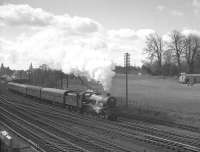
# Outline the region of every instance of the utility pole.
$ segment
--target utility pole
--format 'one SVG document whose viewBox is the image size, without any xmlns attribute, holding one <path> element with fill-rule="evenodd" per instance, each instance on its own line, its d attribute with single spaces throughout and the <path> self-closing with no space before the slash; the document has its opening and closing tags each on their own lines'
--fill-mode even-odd
<svg viewBox="0 0 200 152">
<path fill-rule="evenodd" d="M 60 74 L 60 88 L 63 89 L 63 74 L 61 69 Z"/>
<path fill-rule="evenodd" d="M 29 83 L 32 84 L 33 84 L 33 79 L 32 76 L 33 78 L 32 74 L 33 68 L 32 63 L 31 63 L 28 70 L 28 75 Z"/>
<path fill-rule="evenodd" d="M 130 54 L 129 53 L 125 53 L 124 58 L 124 65 L 125 69 L 126 81 L 126 105 L 128 108 L 128 73 L 130 65 Z"/>
<path fill-rule="evenodd" d="M 70 75 L 66 74 L 66 86 L 68 89 L 69 85 L 69 76 Z"/>
</svg>

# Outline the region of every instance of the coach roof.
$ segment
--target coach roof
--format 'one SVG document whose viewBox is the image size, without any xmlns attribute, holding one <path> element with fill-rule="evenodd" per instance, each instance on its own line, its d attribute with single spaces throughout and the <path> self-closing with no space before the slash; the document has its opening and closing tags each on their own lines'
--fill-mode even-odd
<svg viewBox="0 0 200 152">
<path fill-rule="evenodd" d="M 72 90 L 66 90 L 53 88 L 42 88 L 42 91 L 46 92 L 57 93 L 61 94 L 65 94 L 71 91 Z"/>
<path fill-rule="evenodd" d="M 22 87 L 27 87 L 25 86 L 27 85 L 18 83 L 12 82 L 8 82 L 9 85 L 12 85 Z"/>
<path fill-rule="evenodd" d="M 39 86 L 27 85 L 26 84 L 27 88 L 40 89 L 41 89 L 43 88 Z"/>
</svg>

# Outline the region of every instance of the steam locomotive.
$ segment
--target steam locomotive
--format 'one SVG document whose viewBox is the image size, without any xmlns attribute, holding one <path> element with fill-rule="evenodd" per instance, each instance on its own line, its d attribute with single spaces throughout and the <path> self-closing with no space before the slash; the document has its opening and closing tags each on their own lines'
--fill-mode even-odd
<svg viewBox="0 0 200 152">
<path fill-rule="evenodd" d="M 99 94 L 91 90 L 84 91 L 70 90 L 66 90 L 51 88 L 44 88 L 37 86 L 30 85 L 11 82 L 8 82 L 8 89 L 14 92 L 24 95 L 40 99 L 41 101 L 45 101 L 45 100 L 54 104 L 59 104 L 65 106 L 63 107 L 68 107 L 69 110 L 75 110 L 80 112 L 81 113 L 90 113 L 90 114 L 102 117 L 106 119 L 113 120 L 117 120 L 116 103 L 116 98 L 110 96 L 109 94 L 105 95 Z"/>
</svg>

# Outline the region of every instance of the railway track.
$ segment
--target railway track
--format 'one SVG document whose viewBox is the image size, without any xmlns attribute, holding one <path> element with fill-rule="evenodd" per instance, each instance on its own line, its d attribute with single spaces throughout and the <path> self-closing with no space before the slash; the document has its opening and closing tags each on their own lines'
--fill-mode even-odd
<svg viewBox="0 0 200 152">
<path fill-rule="evenodd" d="M 13 129 L 5 123 L 2 121 L 0 121 L 0 126 L 7 130 L 8 132 L 12 132 L 13 134 L 19 138 L 24 142 L 28 144 L 29 147 L 25 147 L 28 149 L 31 149 L 35 151 L 36 152 L 47 152 L 36 144 L 36 143 L 22 135 L 18 132 Z"/>
<path fill-rule="evenodd" d="M 68 145 L 67 148 L 69 149 L 66 150 L 69 150 L 76 152 L 87 152 L 87 150 L 85 150 L 79 147 L 67 142 L 60 138 L 36 126 L 30 123 L 25 121 L 20 118 L 15 116 L 2 108 L 0 108 L 1 110 L 1 114 L 0 112 L 1 117 L 1 121 L 3 122 L 12 128 L 13 128 L 22 134 L 27 138 L 32 140 L 36 143 L 38 143 L 34 146 L 37 147 L 39 149 L 44 149 L 44 151 L 58 152 L 59 151 L 67 151 L 64 149 L 65 148 L 59 145 Z M 20 121 L 20 122 L 17 121 L 21 120 Z M 26 124 L 26 125 L 24 124 L 25 122 Z M 60 141 L 60 143 L 57 142 Z"/>
<path fill-rule="evenodd" d="M 110 151 L 117 152 L 129 152 L 133 151 L 137 152 L 134 149 L 128 150 L 127 149 L 113 143 L 105 142 L 107 141 L 106 138 L 102 139 L 97 136 L 93 137 L 86 135 L 81 134 L 81 132 L 77 132 L 77 130 L 75 131 L 64 125 L 60 125 L 56 122 L 53 121 L 49 119 L 45 119 L 40 115 L 35 115 L 32 113 L 27 112 L 29 111 L 23 111 L 23 113 L 21 108 L 21 112 L 18 111 L 14 113 L 20 116 L 26 118 L 24 117 L 28 117 L 26 119 L 39 126 L 45 130 L 49 130 L 48 131 L 53 133 L 60 137 L 65 138 L 66 138 L 71 142 L 79 144 L 80 146 L 90 150 L 91 151 L 95 151 L 112 152 Z M 7 107 L 3 106 L 5 108 L 10 110 L 8 111 L 13 111 L 14 108 Z M 26 116 L 22 116 L 25 114 L 26 112 Z M 44 127 L 45 125 L 45 129 Z"/>
<path fill-rule="evenodd" d="M 120 123 L 110 122 L 111 123 L 121 127 L 130 129 L 141 132 L 147 133 L 152 135 L 156 135 L 160 137 L 165 137 L 166 139 L 170 139 L 175 141 L 180 142 L 194 146 L 200 147 L 200 142 L 199 144 L 200 138 L 197 138 L 189 136 L 180 135 L 165 131 L 157 129 L 158 128 L 148 127 L 140 124 L 127 122 Z M 70 120 L 64 119 L 65 115 L 59 114 L 61 113 L 47 114 L 46 113 L 42 115 L 45 115 L 49 117 L 54 118 L 56 119 L 54 120 L 63 120 L 61 121 L 65 122 Z M 41 115 L 42 114 L 40 110 L 37 109 L 39 108 L 35 108 L 33 112 L 34 112 L 38 111 Z M 30 108 L 29 111 L 34 109 Z M 82 119 L 78 121 L 81 122 Z M 21 105 L 22 107 L 25 105 Z"/>
<path fill-rule="evenodd" d="M 137 151 L 133 149 L 123 148 L 123 147 L 112 142 L 113 141 L 108 139 L 110 138 L 105 138 L 105 136 L 103 137 L 98 134 L 92 133 L 87 130 L 92 130 L 98 132 L 102 129 L 101 134 L 103 131 L 105 135 L 105 130 L 104 130 L 100 127 L 101 128 L 93 128 L 95 127 L 87 124 L 87 127 L 88 128 L 83 129 L 82 126 L 84 126 L 86 126 L 86 124 L 80 124 L 83 122 L 78 123 L 75 121 L 69 119 L 64 122 L 63 121 L 61 122 L 58 121 L 58 117 L 55 117 L 55 119 L 51 119 L 53 118 L 53 115 L 47 115 L 40 113 L 39 113 L 35 110 L 28 109 L 28 111 L 24 110 L 20 108 L 20 111 L 22 111 L 27 114 L 29 110 L 31 116 L 33 116 L 36 119 L 40 119 L 40 121 L 39 123 L 41 124 L 45 122 L 44 126 L 45 125 L 47 125 L 46 123 L 51 124 L 50 128 L 51 127 L 53 127 L 59 130 L 59 132 L 61 132 L 60 136 L 65 135 L 68 136 L 70 131 L 70 136 L 72 136 L 74 138 L 78 138 L 77 136 L 79 135 L 79 138 L 83 138 L 84 136 L 85 140 L 91 141 L 91 140 L 100 146 L 105 147 L 104 151 L 106 151 L 106 148 L 110 150 L 108 151 L 117 151 L 130 152 L 134 151 L 137 152 Z M 110 129 L 108 132 L 109 136 L 111 133 L 109 133 Z M 49 118 L 45 116 L 49 116 L 51 118 Z M 68 134 L 66 135 L 66 131 Z M 81 127 L 79 127 L 76 126 L 81 126 Z M 74 128 L 75 130 L 71 129 Z M 73 127 L 75 126 L 77 127 Z M 42 115 L 44 116 L 41 116 Z"/>
<path fill-rule="evenodd" d="M 149 124 L 153 123 L 162 125 L 167 126 L 173 128 L 175 128 L 188 131 L 198 133 L 200 133 L 200 128 L 188 125 L 174 123 L 163 120 L 164 121 L 158 120 L 150 120 L 146 118 L 142 118 L 141 116 L 141 118 L 137 116 L 137 117 L 134 118 L 134 120 L 137 120 L 141 122 L 148 122 Z M 19 95 L 14 94 L 9 92 L 4 88 L 8 87 L 5 85 L 3 85 L 4 89 L 0 90 L 5 94 L 15 96 L 17 98 L 19 98 Z M 126 122 L 127 120 L 129 121 L 131 120 L 127 119 L 126 118 Z M 125 119 L 123 118 L 122 118 L 123 120 Z"/>
<path fill-rule="evenodd" d="M 107 131 L 105 132 L 110 132 L 115 135 L 121 134 L 119 135 L 124 136 L 125 136 L 131 139 L 135 139 L 135 137 L 129 135 L 135 135 L 137 136 L 142 134 L 137 134 L 139 133 L 135 132 L 136 129 L 134 128 L 134 132 L 132 132 L 132 131 L 123 129 L 109 126 L 105 125 L 107 126 L 103 125 L 105 126 L 98 124 L 100 125 L 96 125 L 95 127 L 93 125 L 93 130 L 94 128 L 97 130 L 95 131 L 102 130 L 103 128 L 104 132 Z M 79 120 L 78 123 L 78 125 L 86 126 L 87 125 L 84 125 L 89 123 L 85 123 Z M 54 117 L 56 118 L 54 119 L 57 120 L 61 117 L 56 117 L 54 116 L 56 115 L 49 115 L 49 117 Z M 64 119 L 60 122 L 65 122 L 69 121 L 69 119 Z M 70 120 L 73 124 L 77 124 L 77 120 L 75 121 Z M 155 137 L 157 140 L 157 137 L 153 136 L 149 139 L 151 139 L 155 140 Z M 158 139 L 160 140 L 164 140 L 166 142 L 170 142 L 167 140 L 165 140 L 162 138 Z M 181 143 L 179 142 L 176 143 L 177 145 Z M 148 136 L 144 136 L 148 138 L 149 138 L 149 134 Z M 182 146 L 188 146 L 183 144 L 182 144 Z M 64 123 L 67 125 L 68 125 L 68 123 Z M 110 131 L 112 130 L 117 130 L 115 131 Z M 88 125 L 87 124 L 88 129 L 89 129 Z M 127 133 L 126 135 L 123 133 Z M 107 129 L 108 127 L 109 129 L 109 130 Z M 150 132 L 150 131 L 151 130 L 147 131 Z M 97 127 L 100 126 L 102 127 Z M 142 135 L 144 135 L 143 133 Z M 168 148 L 170 148 L 169 146 Z M 192 146 L 191 147 L 192 149 Z"/>
<path fill-rule="evenodd" d="M 58 151 L 62 152 L 66 151 L 81 152 L 90 152 L 78 146 L 68 142 L 59 137 L 58 137 L 51 133 L 46 131 L 39 127 L 16 116 L 6 110 L 2 108 L 0 108 L 1 110 L 1 114 L 0 112 L 1 117 L 1 121 L 3 122 L 12 128 L 15 128 L 16 131 L 21 133 L 22 134 L 27 138 L 32 140 L 36 143 L 38 143 L 34 146 L 37 147 L 39 149 L 44 149 L 44 151 L 58 152 Z M 65 147 L 62 146 L 65 145 Z"/>
<path fill-rule="evenodd" d="M 147 127 L 147 124 L 135 122 L 132 122 L 122 121 L 119 125 L 123 127 L 130 128 L 128 129 L 133 129 L 139 131 L 153 135 L 154 135 L 168 139 L 183 143 L 198 147 L 200 147 L 200 138 L 196 137 L 189 136 L 185 135 L 181 135 L 177 134 L 167 131 L 162 130 L 154 127 L 150 126 Z"/>
<path fill-rule="evenodd" d="M 193 126 L 189 125 L 181 124 L 173 122 L 171 122 L 163 120 L 164 121 L 158 120 L 150 120 L 147 118 L 135 116 L 135 117 L 132 118 L 136 121 L 145 122 L 153 124 L 158 124 L 170 127 L 184 130 L 193 132 L 200 133 L 200 128 L 198 127 Z M 128 121 L 130 121 L 130 119 L 127 119 L 123 118 L 123 120 Z"/>
<path fill-rule="evenodd" d="M 118 125 L 120 124 L 114 124 L 116 125 L 115 127 L 111 126 L 106 126 L 104 127 L 109 127 L 114 130 L 116 130 L 117 131 L 112 133 L 115 134 L 115 135 L 121 133 L 121 135 L 125 136 L 130 138 L 130 135 L 132 135 L 131 138 L 132 139 L 138 140 L 146 143 L 150 143 L 154 145 L 156 145 L 160 147 L 164 147 L 167 149 L 178 151 L 191 151 L 195 152 L 200 151 L 198 147 L 192 146 L 190 144 L 186 144 L 172 140 L 167 139 L 162 137 L 154 136 L 156 135 L 142 134 L 137 134 L 131 130 L 138 130 L 132 127 L 133 128 L 123 126 Z M 58 116 L 54 119 L 64 118 L 68 117 L 66 115 L 62 115 L 58 113 L 54 114 L 56 113 L 54 111 L 53 115 L 49 115 L 49 117 L 54 118 L 52 117 Z M 79 118 L 80 123 L 86 125 L 88 122 L 83 121 L 83 119 Z M 32 109 L 33 111 L 31 112 L 35 112 L 39 109 Z M 73 124 L 77 123 L 77 120 L 72 122 Z M 102 122 L 101 124 L 101 128 L 98 128 L 98 130 L 102 129 Z M 64 119 L 63 121 L 65 120 L 69 120 L 69 117 L 68 119 Z M 120 130 L 123 130 L 123 131 L 120 132 Z M 144 129 L 143 127 L 143 130 L 145 133 Z M 71 115 L 70 118 L 72 118 Z M 127 133 L 126 135 L 124 134 Z M 123 127 L 123 129 L 121 128 Z"/>
<path fill-rule="evenodd" d="M 172 140 L 179 142 L 181 142 L 185 144 L 188 144 L 193 146 L 200 147 L 200 138 L 185 135 L 181 135 L 169 132 L 170 131 L 164 131 L 154 127 L 147 126 L 147 124 L 135 122 L 131 122 L 123 121 L 119 123 L 109 121 L 109 123 L 111 123 L 117 125 L 121 127 L 130 129 L 146 133 L 157 136 Z M 54 117 L 53 116 L 57 115 L 59 116 L 55 119 L 59 119 L 65 116 L 59 113 L 61 112 L 58 113 L 54 113 L 54 115 L 52 116 L 52 115 L 49 117 Z M 37 106 L 35 109 L 36 111 L 39 110 Z M 83 119 L 82 116 L 81 119 Z M 23 106 L 25 105 L 20 105 Z M 46 110 L 48 110 L 47 108 Z M 51 111 L 52 113 L 52 110 Z M 84 118 L 85 120 L 85 117 Z"/>
<path fill-rule="evenodd" d="M 178 124 L 164 121 L 161 124 L 160 121 L 155 121 L 155 124 L 159 124 L 170 127 L 179 129 L 188 131 L 196 133 L 199 133 L 200 135 L 200 128 L 199 128 L 192 126 L 182 124 Z M 147 122 L 148 125 L 152 123 L 150 120 L 139 118 L 139 120 L 136 116 L 133 123 L 132 119 L 130 123 L 130 121 L 129 119 L 121 118 L 119 119 L 123 121 L 123 123 L 124 123 L 128 122 L 129 124 L 126 125 L 128 125 L 131 123 L 138 124 L 139 121 L 140 123 L 140 124 L 144 122 Z M 14 96 L 17 98 L 19 97 L 19 95 L 13 94 L 11 95 Z M 9 100 L 16 100 L 12 97 L 9 97 Z M 6 98 L 8 98 L 4 95 L 2 95 Z M 38 101 L 41 101 L 37 99 L 35 99 Z M 25 104 L 27 103 L 22 102 Z M 37 104 L 36 102 L 35 104 Z"/>
</svg>

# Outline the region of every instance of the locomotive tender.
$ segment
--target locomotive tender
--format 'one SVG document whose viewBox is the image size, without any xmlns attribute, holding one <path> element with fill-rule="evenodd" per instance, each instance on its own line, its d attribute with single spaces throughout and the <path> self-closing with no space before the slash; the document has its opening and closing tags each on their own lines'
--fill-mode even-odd
<svg viewBox="0 0 200 152">
<path fill-rule="evenodd" d="M 8 89 L 15 92 L 20 94 L 37 98 L 41 100 L 45 100 L 52 103 L 56 104 L 60 104 L 64 106 L 64 107 L 68 107 L 70 110 L 73 109 L 79 111 L 80 113 L 84 113 L 84 112 L 88 113 L 92 113 L 94 115 L 101 116 L 110 120 L 115 120 L 117 119 L 116 106 L 116 98 L 112 97 L 108 95 L 104 95 L 98 94 L 93 91 L 85 91 L 67 90 L 51 88 L 45 88 L 37 86 L 23 84 L 11 82 L 8 82 Z"/>
</svg>

